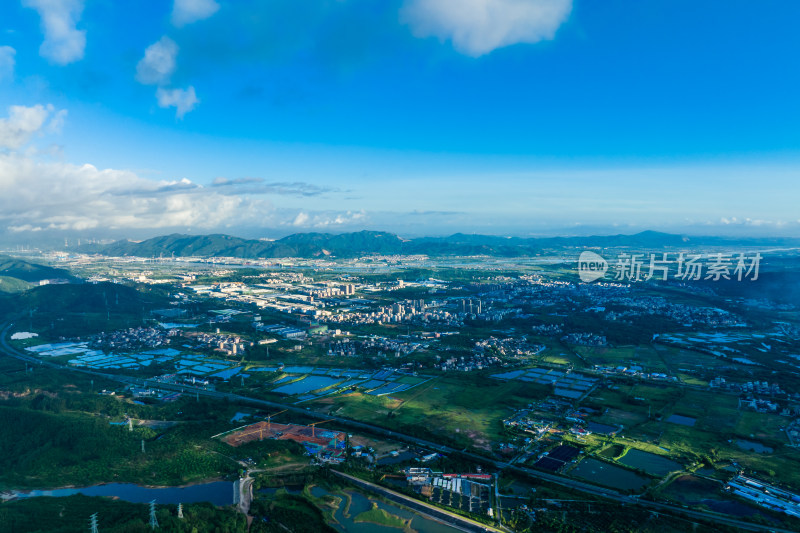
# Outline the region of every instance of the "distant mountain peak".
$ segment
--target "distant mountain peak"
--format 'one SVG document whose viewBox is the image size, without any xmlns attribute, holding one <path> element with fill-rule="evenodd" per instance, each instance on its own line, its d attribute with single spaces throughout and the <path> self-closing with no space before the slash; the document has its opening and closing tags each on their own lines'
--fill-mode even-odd
<svg viewBox="0 0 800 533">
<path fill-rule="evenodd" d="M 276 240 L 249 239 L 223 234 L 196 235 L 174 234 L 156 237 L 138 242 L 123 240 L 107 245 L 86 245 L 79 248 L 82 252 L 116 256 L 139 256 L 143 257 L 164 256 L 238 257 L 247 259 L 289 257 L 307 258 L 324 257 L 349 258 L 374 254 L 418 254 L 434 256 L 461 255 L 483 255 L 511 257 L 541 254 L 543 250 L 593 247 L 597 248 L 618 247 L 640 247 L 644 249 L 654 249 L 687 246 L 712 246 L 761 243 L 798 245 L 799 239 L 740 240 L 717 237 L 692 237 L 649 230 L 630 235 L 623 234 L 579 237 L 542 237 L 530 238 L 459 233 L 444 237 L 402 238 L 395 234 L 384 231 L 363 230 L 357 232 L 336 234 L 314 232 L 293 234 Z"/>
</svg>

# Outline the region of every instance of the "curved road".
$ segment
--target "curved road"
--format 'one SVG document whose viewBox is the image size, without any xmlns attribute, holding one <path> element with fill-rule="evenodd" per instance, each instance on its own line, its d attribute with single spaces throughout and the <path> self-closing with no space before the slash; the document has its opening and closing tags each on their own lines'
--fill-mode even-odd
<svg viewBox="0 0 800 533">
<path fill-rule="evenodd" d="M 368 433 L 434 450 L 444 454 L 461 456 L 477 463 L 490 466 L 499 470 L 506 470 L 529 477 L 545 481 L 625 504 L 635 505 L 658 512 L 678 515 L 739 528 L 744 530 L 786 533 L 794 533 L 788 530 L 741 521 L 719 513 L 699 511 L 673 505 L 656 502 L 622 494 L 618 491 L 601 487 L 572 479 L 524 467 L 513 465 L 464 450 L 460 450 L 377 426 L 334 415 L 327 414 L 277 402 L 198 388 L 110 374 L 52 363 L 21 353 L 9 345 L 6 336 L 13 323 L 4 323 L 0 332 L 0 350 L 7 355 L 25 361 L 52 368 L 77 372 L 133 385 L 183 392 L 190 392 L 208 397 L 261 407 L 280 409 L 318 419 L 333 420 L 346 427 L 362 430 Z"/>
</svg>

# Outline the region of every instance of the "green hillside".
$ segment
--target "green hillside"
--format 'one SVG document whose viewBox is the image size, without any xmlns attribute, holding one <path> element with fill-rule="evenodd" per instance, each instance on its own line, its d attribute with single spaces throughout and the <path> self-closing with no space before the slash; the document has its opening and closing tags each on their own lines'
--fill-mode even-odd
<svg viewBox="0 0 800 533">
<path fill-rule="evenodd" d="M 0 293 L 18 293 L 27 290 L 33 286 L 31 283 L 17 278 L 6 276 L 0 276 Z"/>
<path fill-rule="evenodd" d="M 67 271 L 35 263 L 6 255 L 0 255 L 0 276 L 9 277 L 28 282 L 34 283 L 44 279 L 55 279 L 59 278 L 68 279 L 72 279 L 72 277 Z"/>
</svg>

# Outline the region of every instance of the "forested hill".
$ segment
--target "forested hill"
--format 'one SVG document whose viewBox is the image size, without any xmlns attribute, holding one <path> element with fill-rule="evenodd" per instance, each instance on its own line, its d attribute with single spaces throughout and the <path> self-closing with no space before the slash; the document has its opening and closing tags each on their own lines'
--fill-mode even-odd
<svg viewBox="0 0 800 533">
<path fill-rule="evenodd" d="M 423 254 L 433 256 L 462 255 L 482 255 L 511 257 L 535 255 L 548 250 L 593 247 L 637 247 L 643 250 L 697 246 L 750 245 L 798 246 L 799 239 L 736 240 L 717 237 L 694 237 L 650 231 L 629 235 L 531 238 L 494 236 L 467 234 L 456 234 L 446 237 L 429 237 L 405 239 L 388 232 L 362 231 L 342 234 L 316 233 L 298 233 L 274 241 L 247 239 L 222 234 L 202 235 L 174 234 L 152 238 L 141 242 L 121 241 L 106 245 L 84 245 L 78 249 L 84 253 L 94 253 L 111 256 L 168 257 L 219 257 L 260 258 L 294 257 L 303 258 L 326 257 L 348 258 L 374 254 Z"/>
<path fill-rule="evenodd" d="M 67 271 L 60 269 L 47 266 L 0 254 L 0 294 L 7 293 L 16 293 L 24 291 L 36 285 L 42 280 L 59 279 L 74 279 Z"/>
<path fill-rule="evenodd" d="M 34 283 L 46 279 L 62 278 L 67 279 L 71 278 L 70 274 L 64 270 L 51 267 L 0 254 L 0 276 L 4 276 L 18 279 L 24 281 Z"/>
</svg>

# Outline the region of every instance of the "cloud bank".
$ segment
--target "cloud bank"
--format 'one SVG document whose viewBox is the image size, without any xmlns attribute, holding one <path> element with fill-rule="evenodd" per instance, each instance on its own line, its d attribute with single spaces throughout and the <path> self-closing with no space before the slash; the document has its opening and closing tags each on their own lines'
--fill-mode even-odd
<svg viewBox="0 0 800 533">
<path fill-rule="evenodd" d="M 290 226 L 320 228 L 355 223 L 363 218 L 363 213 L 341 212 L 301 212 L 296 209 L 276 209 L 267 195 L 312 196 L 330 190 L 303 182 L 266 182 L 261 178 L 219 178 L 208 188 L 186 178 L 167 180 L 145 179 L 128 170 L 100 169 L 90 164 L 79 165 L 37 158 L 36 151 L 25 151 L 26 144 L 36 137 L 58 132 L 65 119 L 67 110 L 57 110 L 51 105 L 29 106 L 10 106 L 7 117 L 0 119 L 0 226 L 12 232 L 75 231 L 117 232 L 187 228 L 205 231 L 236 227 L 256 228 Z"/>
</svg>

